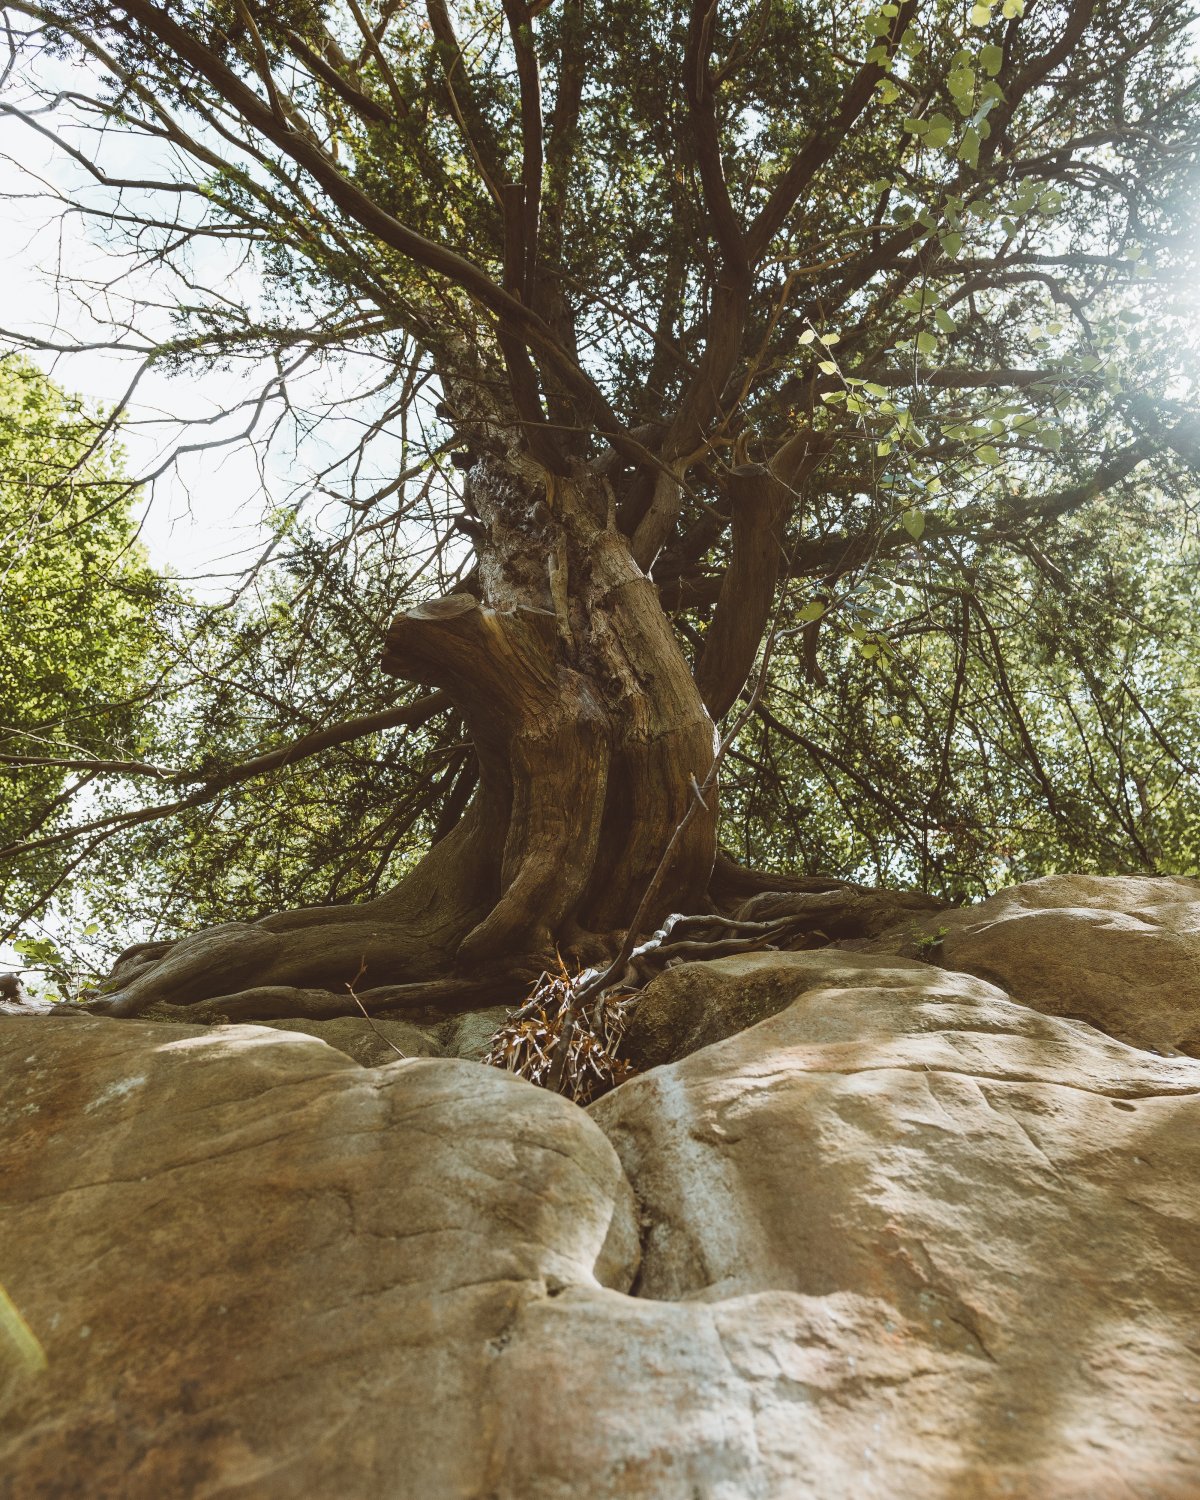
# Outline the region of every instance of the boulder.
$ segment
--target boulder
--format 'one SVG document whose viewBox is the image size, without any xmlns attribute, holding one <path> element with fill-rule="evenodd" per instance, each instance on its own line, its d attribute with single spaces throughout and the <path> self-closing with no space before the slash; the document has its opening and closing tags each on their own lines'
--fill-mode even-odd
<svg viewBox="0 0 1200 1500">
<path fill-rule="evenodd" d="M 493 1036 L 506 1023 L 510 1008 L 502 1005 L 463 1012 L 438 1025 L 434 1034 L 447 1056 L 481 1061 L 489 1050 Z"/>
<path fill-rule="evenodd" d="M 929 973 L 929 965 L 913 960 L 827 948 L 794 953 L 766 951 L 741 954 L 713 960 L 677 964 L 653 980 L 642 993 L 624 1038 L 623 1053 L 639 1071 L 670 1063 L 750 1027 L 785 1008 L 811 988 L 873 981 L 884 985 L 910 983 L 912 972 Z"/>
<path fill-rule="evenodd" d="M 748 1427 L 746 1494 L 838 1500 L 843 1496 L 1113 1500 L 1129 1496 L 1196 1497 L 1200 1486 L 1200 1063 L 1134 1050 L 1075 1022 L 1037 1014 L 980 979 L 907 963 L 829 974 L 825 987 L 808 986 L 813 954 L 789 956 L 800 998 L 754 1027 L 631 1080 L 588 1111 L 615 1143 L 641 1206 L 645 1231 L 636 1298 L 708 1313 L 722 1353 L 714 1374 L 730 1383 L 729 1415 Z M 718 989 L 750 988 L 748 960 L 724 960 Z M 777 996 L 782 970 L 763 959 L 761 971 Z"/>
<path fill-rule="evenodd" d="M 259 1027 L 202 1028 L 91 1018 L 0 1017 L 0 1375 L 0 1494 L 126 1500 L 177 1495 L 326 1500 L 926 1500 L 1196 1500 L 1200 1437 L 1200 1061 L 1135 1050 L 1075 1021 L 1038 1014 L 979 978 L 886 958 L 806 953 L 713 963 L 714 987 L 763 1020 L 629 1081 L 586 1112 L 499 1071 L 440 1057 L 365 1068 L 307 1035 Z M 710 1001 L 707 1012 L 728 1028 L 731 1007 Z"/>
<path fill-rule="evenodd" d="M 1025 1004 L 1050 1014 L 1073 1016 L 1133 1045 L 1200 1056 L 1200 880 L 1175 877 L 1110 878 L 1084 875 L 1054 875 L 1013 887 L 978 905 L 944 915 L 940 959 L 947 967 L 989 978 Z"/>
<path fill-rule="evenodd" d="M 500 1071 L 445 1059 L 418 1059 L 367 1069 L 310 1036 L 258 1027 L 198 1028 L 88 1018 L 65 1023 L 0 1017 L 0 1274 L 10 1302 L 0 1304 L 0 1492 L 18 1499 L 147 1500 L 190 1495 L 421 1500 L 486 1493 L 499 1411 L 508 1398 L 497 1378 L 523 1302 L 574 1288 L 629 1287 L 639 1252 L 632 1196 L 610 1143 L 580 1109 Z"/>
<path fill-rule="evenodd" d="M 273 1029 L 299 1033 L 317 1038 L 365 1067 L 376 1067 L 396 1061 L 398 1052 L 406 1057 L 442 1056 L 444 1050 L 431 1035 L 412 1024 L 383 1017 L 376 1018 L 373 1025 L 362 1017 L 347 1016 L 314 1021 L 296 1019 L 267 1021 L 259 1023 Z"/>
</svg>

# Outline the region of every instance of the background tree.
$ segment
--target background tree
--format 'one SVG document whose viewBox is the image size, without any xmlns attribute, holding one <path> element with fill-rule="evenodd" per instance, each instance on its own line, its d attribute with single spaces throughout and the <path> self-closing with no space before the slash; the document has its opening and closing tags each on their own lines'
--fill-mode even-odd
<svg viewBox="0 0 1200 1500">
<path fill-rule="evenodd" d="M 0 841 L 33 838 L 96 788 L 109 756 L 135 760 L 145 728 L 154 665 L 149 659 L 157 632 L 153 616 L 163 594 L 139 547 L 120 451 L 115 442 L 93 443 L 97 421 L 27 361 L 11 354 L 0 359 L 0 619 L 3 623 L 0 657 Z M 3 867 L 0 902 L 20 927 L 77 870 L 89 851 L 83 846 L 64 865 L 43 848 L 13 858 Z M 25 947 L 29 960 L 62 959 L 45 935 L 26 934 Z"/>
<path fill-rule="evenodd" d="M 117 967 L 114 1012 L 251 990 L 246 1008 L 298 1003 L 296 985 L 339 990 L 365 966 L 376 1004 L 457 1003 L 561 949 L 592 958 L 613 950 L 689 807 L 693 813 L 647 921 L 721 898 L 739 882 L 715 857 L 715 799 L 695 811 L 714 753 L 714 727 L 736 704 L 772 627 L 777 671 L 739 756 L 734 806 L 779 805 L 792 777 L 770 761 L 784 741 L 802 749 L 876 847 L 903 827 L 904 873 L 952 890 L 980 877 L 959 808 L 964 745 L 981 740 L 976 776 L 997 808 L 1012 791 L 1078 830 L 1087 810 L 1058 793 L 1038 742 L 1072 735 L 1127 832 L 1132 782 L 1123 727 L 1137 702 L 1153 737 L 1156 693 L 1111 651 L 1102 589 L 1105 517 L 1137 517 L 1140 536 L 1167 525 L 1168 497 L 1183 497 L 1198 444 L 1181 291 L 1194 275 L 1195 75 L 1186 62 L 1191 12 L 1178 4 L 810 5 L 430 5 L 158 6 L 135 1 L 115 11 L 88 4 L 10 4 L 11 78 L 45 82 L 67 117 L 57 139 L 96 182 L 67 205 L 123 234 L 133 263 L 175 270 L 181 290 L 175 331 L 122 338 L 153 364 L 267 355 L 275 364 L 256 413 L 304 425 L 289 392 L 304 362 L 346 356 L 363 377 L 350 451 L 315 477 L 350 517 L 336 553 L 368 576 L 371 542 L 388 533 L 413 557 L 422 528 L 432 549 L 395 593 L 438 575 L 451 591 L 402 611 L 386 634 L 385 670 L 431 691 L 238 764 L 171 771 L 182 793 L 87 830 L 114 833 L 199 805 L 307 753 L 404 726 L 474 753 L 440 764 L 443 838 L 393 887 L 354 905 L 312 906 L 141 950 Z M 889 728 L 919 735 L 926 769 L 915 797 L 874 721 L 890 694 Z M 222 253 L 245 257 L 264 291 L 250 306 L 230 297 L 214 268 Z M 789 854 L 807 841 L 801 804 L 789 840 L 741 833 L 742 848 Z M 138 171 L 105 155 L 115 128 L 141 145 Z M 402 842 L 434 808 L 420 796 L 394 830 Z M 1106 651 L 1060 658 L 1100 623 Z M 1051 845 L 1020 830 L 1015 868 Z M 11 95 L 6 109 L 47 130 L 31 99 Z M 1102 698 L 1115 679 L 1133 696 L 1115 712 Z M 1189 750 L 1171 746 L 1177 773 L 1191 777 Z M 795 726 L 817 704 L 822 728 Z"/>
</svg>

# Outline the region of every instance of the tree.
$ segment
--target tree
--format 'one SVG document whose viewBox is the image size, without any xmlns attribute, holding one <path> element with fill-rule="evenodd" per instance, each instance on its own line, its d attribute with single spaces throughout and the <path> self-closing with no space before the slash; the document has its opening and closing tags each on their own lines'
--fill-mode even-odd
<svg viewBox="0 0 1200 1500">
<path fill-rule="evenodd" d="M 590 960 L 612 952 L 630 923 L 703 908 L 714 882 L 716 725 L 744 698 L 764 639 L 804 642 L 792 686 L 819 688 L 821 639 L 841 630 L 861 663 L 887 664 L 898 649 L 869 594 L 881 582 L 924 608 L 928 636 L 942 633 L 948 601 L 961 639 L 981 645 L 1028 753 L 1033 741 L 976 587 L 1015 565 L 1054 570 L 1047 541 L 1105 494 L 1169 494 L 1194 465 L 1198 439 L 1177 289 L 1193 255 L 1186 190 L 1197 165 L 1196 79 L 1185 63 L 1190 10 L 1167 0 L 976 5 L 639 4 L 345 4 L 99 5 L 71 2 L 6 6 L 14 50 L 69 113 L 58 140 L 107 196 L 77 190 L 68 207 L 124 233 L 134 260 L 178 269 L 182 325 L 140 343 L 148 363 L 269 354 L 277 369 L 262 398 L 288 405 L 287 380 L 303 359 L 347 354 L 377 371 L 348 463 L 323 475 L 348 500 L 354 524 L 414 526 L 418 501 L 431 506 L 439 568 L 453 571 L 452 534 L 473 549 L 457 588 L 397 614 L 383 642 L 383 670 L 429 691 L 382 716 L 392 727 L 460 714 L 475 755 L 449 795 L 458 820 L 392 889 L 360 904 L 306 907 L 133 952 L 116 968 L 112 1013 L 250 991 L 242 1010 L 293 1004 L 297 985 L 339 991 L 365 973 L 375 1004 L 459 1003 L 543 962 L 556 946 Z M 232 247 L 251 260 L 269 294 L 252 307 L 226 296 L 213 259 Z M 456 492 L 429 486 L 448 452 L 462 473 L 461 512 L 440 530 L 436 508 Z M 138 171 L 104 154 L 114 127 L 141 143 Z M 100 89 L 62 88 L 62 58 L 108 80 Z M 419 459 L 372 479 L 371 450 Z M 720 860 L 717 886 L 753 888 Z M 27 99 L 4 107 L 48 131 Z M 344 736 L 384 728 L 379 715 Z"/>
<path fill-rule="evenodd" d="M 93 444 L 97 420 L 27 361 L 12 354 L 0 359 L 0 534 L 4 539 L 0 589 L 4 649 L 0 654 L 0 839 L 27 838 L 51 825 L 71 800 L 93 785 L 109 751 L 132 759 L 144 723 L 146 660 L 154 634 L 150 618 L 163 594 L 140 549 L 119 447 L 111 441 Z M 59 887 L 72 870 L 48 867 L 45 852 L 34 851 L 6 865 L 0 901 L 21 920 L 44 899 L 46 886 Z"/>
</svg>

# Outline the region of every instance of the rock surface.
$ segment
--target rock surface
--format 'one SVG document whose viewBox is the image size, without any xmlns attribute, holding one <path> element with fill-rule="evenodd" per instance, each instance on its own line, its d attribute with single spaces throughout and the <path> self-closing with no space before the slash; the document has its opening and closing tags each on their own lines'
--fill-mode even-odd
<svg viewBox="0 0 1200 1500">
<path fill-rule="evenodd" d="M 463 1012 L 444 1022 L 436 1028 L 435 1034 L 446 1055 L 480 1062 L 488 1051 L 494 1034 L 507 1020 L 509 1008 L 504 1005 Z"/>
<path fill-rule="evenodd" d="M 1200 880 L 1171 877 L 1109 878 L 1075 875 L 1051 876 L 1003 891 L 980 905 L 937 919 L 947 924 L 940 955 L 946 966 L 992 979 L 1025 1004 L 1051 1014 L 1075 1016 L 1124 1041 L 1138 1046 L 1180 1050 L 1200 1057 Z"/>
<path fill-rule="evenodd" d="M 977 905 L 927 914 L 914 913 L 881 934 L 836 943 L 841 951 L 922 959 L 985 978 L 1004 988 L 1011 997 L 1044 1013 L 1080 1019 L 1131 1045 L 1200 1056 L 1200 880 L 1182 877 L 1106 877 L 1066 874 L 1050 876 L 1006 889 Z"/>
<path fill-rule="evenodd" d="M 1200 1481 L 1200 1063 L 1135 1051 L 1073 1022 L 1039 1015 L 981 980 L 900 962 L 854 975 L 839 954 L 793 956 L 799 999 L 752 1029 L 632 1080 L 589 1111 L 615 1142 L 648 1222 L 637 1296 L 710 1309 L 721 1324 L 728 1358 L 748 1387 L 759 1462 L 779 1478 L 767 1495 L 990 1496 L 1196 1496 Z M 750 960 L 725 960 L 727 988 L 749 985 Z M 812 960 L 829 959 L 826 984 Z"/>
<path fill-rule="evenodd" d="M 407 1022 L 379 1017 L 371 1025 L 362 1017 L 341 1017 L 325 1020 L 309 1021 L 293 1019 L 261 1022 L 266 1027 L 315 1037 L 365 1067 L 381 1066 L 397 1061 L 397 1050 L 407 1058 L 443 1056 L 443 1049 L 432 1035 Z"/>
<path fill-rule="evenodd" d="M 890 956 L 822 949 L 797 953 L 757 952 L 701 962 L 681 963 L 667 970 L 647 986 L 625 1034 L 624 1053 L 640 1072 L 675 1061 L 748 1028 L 786 1008 L 815 985 L 866 983 L 899 984 L 909 982 L 912 974 L 929 976 L 929 964 Z"/>
<path fill-rule="evenodd" d="M 660 1017 L 644 1034 L 679 1059 L 636 1077 L 585 1112 L 501 1073 L 441 1057 L 364 1068 L 312 1038 L 262 1027 L 201 1028 L 86 1018 L 0 1017 L 0 1282 L 0 1495 L 128 1500 L 174 1495 L 314 1500 L 970 1500 L 1197 1500 L 1200 1482 L 1200 1061 L 1132 1048 L 1078 1021 L 1039 1013 L 977 977 L 886 956 L 828 951 L 745 956 L 667 972 L 646 995 Z"/>
<path fill-rule="evenodd" d="M 547 1301 L 565 1285 L 600 1296 L 600 1281 L 626 1289 L 638 1257 L 632 1197 L 610 1143 L 579 1108 L 493 1069 L 436 1058 L 365 1070 L 317 1040 L 258 1027 L 194 1028 L 93 1019 L 0 1021 L 3 1282 L 12 1305 L 45 1350 L 46 1369 L 23 1357 L 11 1317 L 0 1325 L 0 1492 L 17 1497 L 291 1496 L 464 1498 L 486 1492 L 505 1402 L 504 1355 L 527 1300 Z"/>
</svg>

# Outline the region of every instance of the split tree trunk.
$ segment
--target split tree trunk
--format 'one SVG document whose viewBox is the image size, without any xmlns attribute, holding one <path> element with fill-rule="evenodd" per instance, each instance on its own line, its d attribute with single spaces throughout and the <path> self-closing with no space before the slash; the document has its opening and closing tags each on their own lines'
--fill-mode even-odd
<svg viewBox="0 0 1200 1500">
<path fill-rule="evenodd" d="M 613 496 L 605 480 L 581 468 L 569 476 L 551 475 L 511 453 L 506 462 L 482 459 L 468 475 L 468 492 L 480 519 L 480 597 L 458 592 L 398 615 L 387 634 L 383 669 L 409 680 L 444 689 L 461 712 L 479 757 L 480 785 L 461 821 L 393 891 L 360 906 L 301 909 L 248 924 L 228 924 L 170 944 L 130 951 L 115 967 L 104 1009 L 128 1016 L 156 1003 L 182 1005 L 245 994 L 227 1013 L 287 1013 L 283 986 L 332 991 L 330 1011 L 346 1009 L 352 981 L 378 1005 L 419 1004 L 422 990 L 477 1001 L 490 976 L 535 971 L 556 950 L 596 958 L 620 940 L 715 753 L 714 725 L 653 587 L 615 527 Z M 673 857 L 654 922 L 671 910 L 695 910 L 703 900 L 715 857 L 715 805 L 692 820 Z"/>
</svg>

